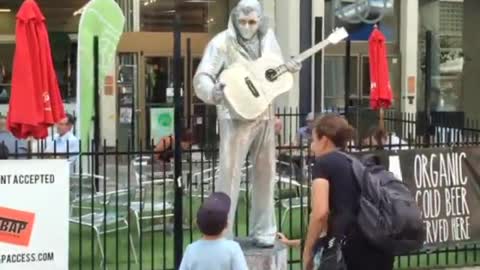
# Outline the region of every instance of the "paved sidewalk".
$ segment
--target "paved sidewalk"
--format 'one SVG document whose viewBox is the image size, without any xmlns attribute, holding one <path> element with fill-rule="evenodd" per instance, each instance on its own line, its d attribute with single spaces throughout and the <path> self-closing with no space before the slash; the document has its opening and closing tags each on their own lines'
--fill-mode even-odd
<svg viewBox="0 0 480 270">
<path fill-rule="evenodd" d="M 480 270 L 480 266 L 476 266 L 478 267 L 471 267 L 455 268 L 449 268 L 437 269 L 433 269 L 436 270 Z"/>
</svg>

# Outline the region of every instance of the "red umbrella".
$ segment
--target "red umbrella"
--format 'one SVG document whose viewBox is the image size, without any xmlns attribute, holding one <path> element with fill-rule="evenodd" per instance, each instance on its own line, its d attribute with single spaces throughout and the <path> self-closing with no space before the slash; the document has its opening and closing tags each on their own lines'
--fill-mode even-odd
<svg viewBox="0 0 480 270">
<path fill-rule="evenodd" d="M 390 82 L 389 73 L 385 43 L 385 37 L 375 24 L 374 30 L 373 30 L 369 39 L 369 54 L 371 91 L 370 96 L 370 102 L 371 108 L 375 110 L 380 109 L 379 122 L 379 128 L 384 131 L 384 113 L 383 109 L 388 109 L 392 104 L 393 96 Z"/>
<path fill-rule="evenodd" d="M 45 24 L 45 18 L 34 0 L 25 0 L 17 14 L 16 37 L 16 48 L 13 66 L 12 77 L 12 84 L 8 118 L 8 127 L 15 137 L 24 139 L 32 136 L 37 139 L 45 139 L 48 135 L 48 128 L 65 117 L 65 113 L 56 76 L 54 70 L 47 30 Z"/>
<path fill-rule="evenodd" d="M 392 100 L 393 98 L 389 75 L 385 42 L 385 37 L 379 29 L 375 27 L 369 39 L 369 54 L 371 91 L 370 96 L 370 104 L 372 109 L 388 109 L 392 104 Z"/>
</svg>

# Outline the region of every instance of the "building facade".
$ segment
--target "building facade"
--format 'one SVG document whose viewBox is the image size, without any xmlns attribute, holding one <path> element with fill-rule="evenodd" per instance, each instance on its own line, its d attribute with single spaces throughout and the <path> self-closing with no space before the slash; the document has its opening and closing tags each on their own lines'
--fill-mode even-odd
<svg viewBox="0 0 480 270">
<path fill-rule="evenodd" d="M 205 46 L 212 37 L 226 27 L 230 10 L 238 0 L 117 0 L 126 17 L 125 32 L 119 44 L 115 70 L 112 75 L 115 79 L 114 91 L 101 91 L 101 134 L 111 146 L 116 140 L 155 141 L 168 127 L 158 126 L 161 116 L 172 112 L 173 18 L 178 13 L 182 21 L 182 93 L 185 115 L 191 116 L 185 125 L 192 127 L 209 125 L 209 130 L 215 130 L 215 119 L 208 116 L 214 110 L 197 99 L 192 88 L 191 79 L 200 60 Z M 387 39 L 388 61 L 394 97 L 393 111 L 416 113 L 427 110 L 462 114 L 472 118 L 480 113 L 476 102 L 478 81 L 480 36 L 474 33 L 480 10 L 480 0 L 368 0 L 373 6 L 384 2 L 390 6 L 378 24 Z M 345 13 L 348 7 L 362 1 L 344 0 L 304 0 L 298 1 L 260 0 L 276 33 L 285 57 L 292 57 L 322 40 L 336 27 L 346 26 L 350 34 L 350 41 L 331 46 L 304 62 L 302 71 L 295 76 L 295 88 L 278 98 L 275 105 L 280 109 L 287 108 L 306 114 L 311 111 L 320 112 L 335 108 L 350 108 L 367 112 L 370 89 L 368 47 L 368 38 L 374 26 L 367 21 L 375 19 L 375 12 L 363 22 L 356 20 L 354 15 Z M 78 30 L 79 10 L 86 4 L 86 0 L 64 1 L 60 4 L 53 0 L 37 0 L 47 18 L 55 64 L 67 110 L 74 111 L 76 99 L 76 34 Z M 19 5 L 18 1 L 4 0 L 0 2 L 0 39 L 0 60 L 2 79 L 0 83 L 0 112 L 6 113 L 8 107 L 9 75 L 15 47 L 15 13 Z M 361 127 L 360 117 L 355 117 L 355 124 Z M 292 127 L 302 123 L 293 121 Z"/>
</svg>

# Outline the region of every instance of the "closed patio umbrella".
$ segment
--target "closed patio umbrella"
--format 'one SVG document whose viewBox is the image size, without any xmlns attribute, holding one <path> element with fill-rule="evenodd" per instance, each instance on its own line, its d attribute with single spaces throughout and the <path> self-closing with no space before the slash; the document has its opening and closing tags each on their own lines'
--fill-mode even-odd
<svg viewBox="0 0 480 270">
<path fill-rule="evenodd" d="M 380 117 L 379 122 L 381 130 L 384 128 L 383 117 L 383 110 L 391 107 L 393 99 L 393 96 L 390 81 L 389 72 L 385 42 L 386 38 L 376 25 L 369 39 L 369 52 L 370 74 L 370 85 L 371 89 L 370 96 L 370 107 L 375 110 L 380 110 Z"/>
<path fill-rule="evenodd" d="M 37 139 L 45 139 L 48 135 L 48 128 L 65 117 L 65 113 L 56 76 L 53 65 L 48 34 L 45 23 L 45 18 L 34 0 L 25 0 L 17 14 L 16 37 L 16 46 L 13 66 L 11 95 L 9 104 L 8 123 L 9 130 L 13 133 L 15 137 L 24 139 L 31 136 Z"/>
</svg>

